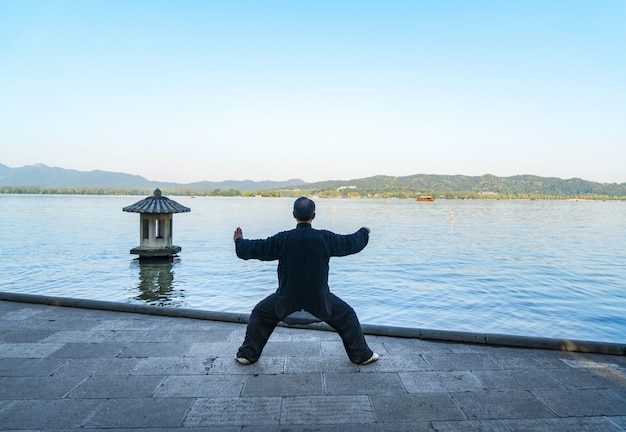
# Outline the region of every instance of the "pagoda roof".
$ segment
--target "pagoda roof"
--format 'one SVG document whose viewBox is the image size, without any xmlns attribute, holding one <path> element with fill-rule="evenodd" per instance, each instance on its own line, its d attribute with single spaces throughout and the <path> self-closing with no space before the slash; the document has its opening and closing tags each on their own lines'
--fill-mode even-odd
<svg viewBox="0 0 626 432">
<path fill-rule="evenodd" d="M 154 192 L 153 196 L 148 197 L 129 206 L 124 207 L 123 211 L 128 212 L 157 214 L 178 213 L 189 212 L 192 210 L 162 195 L 162 192 L 157 188 Z"/>
</svg>

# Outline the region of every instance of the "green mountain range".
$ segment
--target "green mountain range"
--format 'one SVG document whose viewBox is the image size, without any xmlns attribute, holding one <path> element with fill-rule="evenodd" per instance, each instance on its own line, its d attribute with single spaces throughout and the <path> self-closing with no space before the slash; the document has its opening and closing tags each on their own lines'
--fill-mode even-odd
<svg viewBox="0 0 626 432">
<path fill-rule="evenodd" d="M 107 191 L 120 190 L 126 193 L 149 193 L 157 187 L 170 194 L 227 195 L 259 195 L 280 196 L 311 195 L 327 197 L 387 197 L 410 198 L 429 194 L 437 198 L 531 198 L 626 199 L 626 183 L 598 183 L 577 178 L 565 179 L 527 175 L 500 177 L 488 174 L 480 176 L 418 174 L 409 176 L 378 176 L 348 180 L 333 180 L 311 183 L 298 179 L 282 181 L 234 181 L 210 182 L 206 181 L 187 184 L 151 181 L 141 176 L 96 170 L 86 172 L 46 166 L 42 164 L 13 168 L 0 164 L 0 192 L 19 193 L 90 193 L 95 189 Z"/>
<path fill-rule="evenodd" d="M 619 184 L 615 183 L 608 184 L 588 181 L 577 178 L 567 179 L 529 175 L 520 175 L 508 177 L 499 177 L 487 174 L 480 176 L 450 175 L 436 175 L 419 174 L 408 176 L 399 177 L 387 176 L 378 176 L 348 181 L 331 181 L 309 184 L 307 188 L 319 191 L 339 188 L 343 191 L 355 190 L 361 193 L 374 194 L 392 193 L 392 196 L 414 196 L 415 194 L 441 196 L 448 198 L 470 197 L 475 198 L 570 198 L 618 199 L 626 198 L 626 183 Z"/>
</svg>

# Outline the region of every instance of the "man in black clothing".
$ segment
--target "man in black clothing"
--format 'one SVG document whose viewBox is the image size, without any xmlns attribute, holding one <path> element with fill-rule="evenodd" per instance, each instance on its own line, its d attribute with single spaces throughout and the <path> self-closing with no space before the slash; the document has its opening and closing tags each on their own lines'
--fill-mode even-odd
<svg viewBox="0 0 626 432">
<path fill-rule="evenodd" d="M 370 229 L 364 226 L 351 235 L 341 235 L 325 230 L 312 229 L 311 223 L 315 216 L 315 203 L 307 197 L 300 197 L 294 203 L 293 215 L 297 222 L 295 229 L 278 233 L 264 240 L 244 240 L 241 228 L 235 229 L 234 238 L 237 256 L 243 260 L 254 259 L 266 261 L 278 260 L 278 289 L 255 306 L 248 322 L 245 339 L 236 356 L 238 362 L 245 365 L 257 362 L 264 347 L 277 324 L 290 314 L 296 311 L 304 310 L 330 325 L 340 335 L 347 353 L 352 362 L 363 365 L 376 361 L 379 356 L 370 349 L 366 342 L 358 319 L 352 307 L 330 292 L 328 284 L 329 262 L 331 256 L 344 256 L 357 253 L 367 245 Z"/>
</svg>

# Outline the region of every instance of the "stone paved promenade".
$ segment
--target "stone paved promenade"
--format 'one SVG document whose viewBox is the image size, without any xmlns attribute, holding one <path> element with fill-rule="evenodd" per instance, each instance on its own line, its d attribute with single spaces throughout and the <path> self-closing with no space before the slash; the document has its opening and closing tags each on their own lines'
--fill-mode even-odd
<svg viewBox="0 0 626 432">
<path fill-rule="evenodd" d="M 239 323 L 55 306 L 0 300 L 0 429 L 40 431 L 170 431 L 181 430 L 219 432 L 259 431 L 389 432 L 424 431 L 458 432 L 485 431 L 626 431 L 626 356 L 455 343 L 370 335 L 367 341 L 382 356 L 377 363 L 361 367 L 350 363 L 335 332 L 280 327 L 275 332 L 258 364 L 242 367 L 233 359 L 246 327 Z"/>
</svg>

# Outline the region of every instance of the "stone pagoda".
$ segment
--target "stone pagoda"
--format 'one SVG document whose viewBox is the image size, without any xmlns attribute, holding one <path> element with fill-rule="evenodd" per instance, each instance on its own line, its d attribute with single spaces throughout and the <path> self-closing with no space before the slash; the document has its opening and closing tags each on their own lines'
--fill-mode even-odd
<svg viewBox="0 0 626 432">
<path fill-rule="evenodd" d="M 179 213 L 190 212 L 191 209 L 180 204 L 163 196 L 161 191 L 157 188 L 153 195 L 124 208 L 123 211 L 128 212 L 140 213 L 140 245 L 130 250 L 130 254 L 138 254 L 140 259 L 145 258 L 165 258 L 174 256 L 183 249 L 179 246 L 172 245 L 173 237 L 173 213 Z"/>
</svg>

